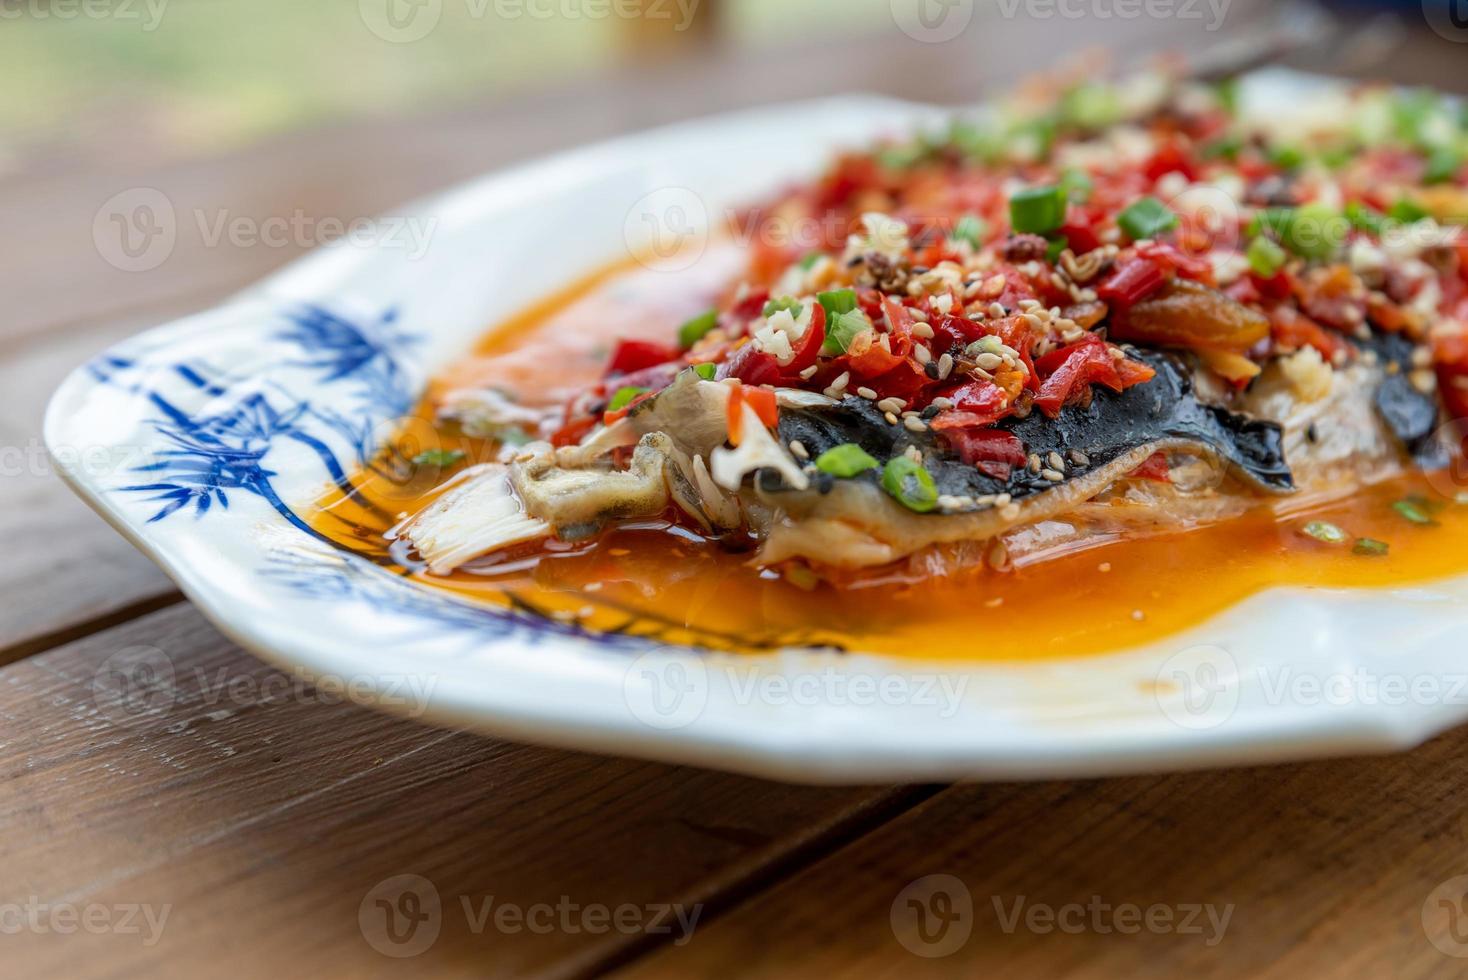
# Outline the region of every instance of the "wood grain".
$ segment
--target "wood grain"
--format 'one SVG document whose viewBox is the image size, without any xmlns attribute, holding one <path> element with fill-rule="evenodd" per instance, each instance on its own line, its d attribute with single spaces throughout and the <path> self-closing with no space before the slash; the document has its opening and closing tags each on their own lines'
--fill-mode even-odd
<svg viewBox="0 0 1468 980">
<path fill-rule="evenodd" d="M 372 949 L 358 923 L 359 906 L 375 884 L 410 873 L 432 881 L 443 901 L 442 935 L 412 966 L 439 975 L 579 974 L 665 936 L 587 932 L 577 919 L 546 934 L 488 928 L 477 935 L 460 899 L 477 912 L 488 898 L 518 906 L 683 904 L 712 906 L 791 860 L 831 847 L 906 804 L 903 790 L 797 788 L 695 770 L 531 748 L 425 727 L 351 705 L 260 663 L 226 641 L 184 604 L 10 666 L 0 674 L 0 906 L 30 902 L 109 907 L 137 902 L 172 907 L 158 943 L 150 947 L 136 934 L 5 936 L 5 973 L 24 976 L 99 975 L 201 976 L 231 956 L 249 957 L 251 975 L 377 975 L 402 965 Z M 117 678 L 135 678 L 131 700 L 107 696 Z M 157 666 L 151 680 L 128 671 L 140 663 Z"/>
<path fill-rule="evenodd" d="M 1461 795 L 1468 733 L 1457 731 L 1407 755 L 1259 769 L 1100 781 L 953 787 L 721 918 L 684 948 L 664 948 L 626 971 L 627 976 L 717 977 L 736 959 L 744 976 L 852 976 L 1237 977 L 1463 976 L 1463 961 L 1434 947 L 1423 930 L 1422 911 L 1436 885 L 1468 871 L 1468 801 Z M 971 902 L 970 937 L 942 958 L 923 958 L 902 945 L 892 924 L 893 905 L 907 885 L 927 875 L 953 875 Z M 1089 906 L 1165 906 L 1181 928 L 1193 905 L 1213 905 L 1219 921 L 1233 907 L 1221 931 L 1199 912 L 1197 933 L 1168 926 L 1126 934 L 1106 929 L 1132 922 Z M 1031 929 L 1024 918 L 1033 907 L 1081 906 L 1066 919 L 1070 933 L 1039 917 Z M 1468 956 L 1468 936 L 1455 944 L 1441 919 L 1435 934 L 1452 949 Z M 910 931 L 911 911 L 901 922 L 914 949 L 936 952 Z M 936 906 L 928 900 L 930 936 L 938 936 Z"/>
</svg>

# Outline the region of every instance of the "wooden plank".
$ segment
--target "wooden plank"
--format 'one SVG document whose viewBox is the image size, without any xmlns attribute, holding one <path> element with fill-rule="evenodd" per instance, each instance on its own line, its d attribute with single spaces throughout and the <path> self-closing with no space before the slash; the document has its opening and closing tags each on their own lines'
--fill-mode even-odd
<svg viewBox="0 0 1468 980">
<path fill-rule="evenodd" d="M 486 900 L 517 906 L 636 907 L 646 926 L 657 903 L 714 903 L 788 861 L 840 842 L 906 804 L 908 794 L 896 790 L 796 788 L 702 771 L 525 747 L 425 727 L 344 703 L 248 657 L 219 636 L 191 607 L 181 605 L 0 669 L 0 908 L 67 905 L 82 910 L 147 904 L 158 917 L 170 905 L 159 942 L 145 946 L 146 934 L 44 934 L 29 928 L 5 937 L 5 973 L 30 976 L 201 976 L 247 956 L 252 975 L 378 975 L 403 967 L 373 948 L 358 922 L 359 907 L 375 885 L 400 874 L 431 880 L 442 900 L 441 936 L 411 964 L 427 973 L 474 976 L 585 972 L 647 942 L 674 938 L 629 931 L 592 932 L 579 911 L 547 932 L 492 921 L 478 934 L 460 899 L 477 915 Z M 142 662 L 173 683 L 137 688 L 132 702 L 101 696 Z"/>
<path fill-rule="evenodd" d="M 626 971 L 627 976 L 717 977 L 736 961 L 743 976 L 854 976 L 1235 977 L 1462 976 L 1462 960 L 1445 954 L 1424 932 L 1422 913 L 1440 883 L 1468 871 L 1462 832 L 1468 808 L 1460 792 L 1468 735 L 1460 730 L 1407 755 L 1259 769 L 1100 781 L 953 787 L 719 919 L 685 948 L 665 947 Z M 943 888 L 958 904 L 903 890 L 927 875 L 950 875 L 962 885 Z M 1452 940 L 1446 911 L 1433 904 L 1435 936 L 1458 956 L 1468 955 L 1468 940 Z M 1158 904 L 1174 918 L 1165 928 L 1157 911 L 1153 931 L 1117 911 L 1125 902 L 1143 910 Z M 965 899 L 972 908 L 966 942 L 959 925 L 942 934 L 937 913 L 961 908 Z M 929 944 L 915 934 L 909 897 L 926 904 Z M 896 904 L 905 941 L 922 954 L 945 952 L 940 935 L 956 947 L 942 957 L 921 957 L 902 944 L 891 921 Z M 1186 933 L 1180 929 L 1193 906 L 1210 904 L 1218 919 L 1201 910 Z M 1037 907 L 1065 915 L 1063 930 Z"/>
</svg>

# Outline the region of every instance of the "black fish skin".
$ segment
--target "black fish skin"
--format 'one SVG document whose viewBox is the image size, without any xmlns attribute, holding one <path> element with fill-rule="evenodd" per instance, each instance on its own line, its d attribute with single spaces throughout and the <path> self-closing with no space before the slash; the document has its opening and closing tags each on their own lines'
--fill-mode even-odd
<svg viewBox="0 0 1468 980">
<path fill-rule="evenodd" d="M 1388 374 L 1375 393 L 1374 404 L 1378 413 L 1418 466 L 1428 471 L 1448 466 L 1449 458 L 1446 446 L 1436 435 L 1440 422 L 1439 404 L 1435 396 L 1418 391 L 1409 380 L 1415 346 L 1407 337 L 1381 331 L 1373 331 L 1370 341 L 1361 341 L 1361 345 L 1376 352 L 1383 364 L 1395 364 L 1398 370 Z"/>
<path fill-rule="evenodd" d="M 1207 446 L 1268 492 L 1282 493 L 1294 490 L 1293 477 L 1283 455 L 1282 429 L 1276 425 L 1198 402 L 1187 369 L 1171 354 L 1127 348 L 1128 357 L 1148 363 L 1157 373 L 1153 380 L 1118 393 L 1095 387 L 1089 406 L 1067 405 L 1053 421 L 1037 411 L 1024 419 L 1009 418 L 997 426 L 1012 432 L 1024 443 L 1026 452 L 1045 458 L 1053 451 L 1066 458 L 1066 481 L 1107 464 L 1138 447 L 1166 439 L 1178 439 Z M 921 451 L 940 494 L 977 497 L 1007 493 L 1016 500 L 1060 486 L 1019 466 L 1007 480 L 998 480 L 961 461 L 931 432 L 915 433 L 888 421 L 869 399 L 848 397 L 838 406 L 815 409 L 786 409 L 781 412 L 779 434 L 784 443 L 799 439 L 813 458 L 835 445 L 854 442 L 881 462 L 900 454 L 911 444 Z M 1067 454 L 1074 449 L 1084 453 L 1090 462 L 1084 469 L 1071 463 Z M 876 481 L 875 471 L 861 478 Z"/>
</svg>

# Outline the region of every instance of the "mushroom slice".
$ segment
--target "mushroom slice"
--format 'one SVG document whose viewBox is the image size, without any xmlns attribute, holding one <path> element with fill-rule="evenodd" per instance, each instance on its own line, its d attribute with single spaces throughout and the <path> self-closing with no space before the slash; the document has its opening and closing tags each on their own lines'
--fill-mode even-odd
<svg viewBox="0 0 1468 980">
<path fill-rule="evenodd" d="M 555 452 L 546 444 L 530 447 L 510 465 L 510 481 L 530 514 L 554 527 L 556 535 L 563 540 L 578 540 L 595 534 L 607 521 L 656 516 L 668 506 L 668 490 L 664 472 L 672 445 L 668 436 L 654 432 L 641 438 L 626 471 L 603 467 L 568 468 L 561 465 Z"/>
<path fill-rule="evenodd" d="M 459 484 L 426 509 L 404 521 L 388 533 L 388 538 L 402 538 L 411 542 L 434 575 L 447 574 L 476 557 L 513 545 L 540 539 L 551 535 L 551 526 L 545 522 L 529 516 L 510 484 L 506 467 L 488 464 L 465 471 Z"/>
</svg>

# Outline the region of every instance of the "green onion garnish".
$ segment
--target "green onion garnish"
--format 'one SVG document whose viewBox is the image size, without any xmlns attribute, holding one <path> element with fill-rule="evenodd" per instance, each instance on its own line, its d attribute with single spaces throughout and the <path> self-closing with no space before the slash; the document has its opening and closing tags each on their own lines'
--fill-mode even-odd
<svg viewBox="0 0 1468 980">
<path fill-rule="evenodd" d="M 810 252 L 801 259 L 798 264 L 801 269 L 807 271 L 813 267 L 818 260 L 822 257 L 822 253 L 818 252 Z"/>
<path fill-rule="evenodd" d="M 1252 271 L 1263 279 L 1273 279 L 1285 265 L 1288 256 L 1280 246 L 1268 238 L 1261 236 L 1254 239 L 1247 249 L 1246 256 Z"/>
<path fill-rule="evenodd" d="M 1092 82 L 1080 85 L 1065 93 L 1060 104 L 1060 112 L 1066 121 L 1085 128 L 1102 128 L 1116 121 L 1121 117 L 1123 109 L 1119 98 L 1111 86 L 1103 83 Z"/>
<path fill-rule="evenodd" d="M 462 450 L 450 450 L 434 449 L 421 452 L 412 458 L 412 462 L 416 465 L 429 465 L 441 468 L 449 468 L 462 461 L 466 455 Z"/>
<path fill-rule="evenodd" d="M 1423 179 L 1426 184 L 1440 183 L 1452 180 L 1463 166 L 1464 156 L 1456 147 L 1441 146 L 1432 150 L 1429 154 Z"/>
<path fill-rule="evenodd" d="M 1018 233 L 1044 234 L 1058 228 L 1065 223 L 1066 197 L 1060 187 L 1052 185 L 1025 189 L 1017 192 L 1010 198 L 1010 216 L 1013 230 Z"/>
<path fill-rule="evenodd" d="M 1404 499 L 1394 503 L 1393 508 L 1400 516 L 1414 524 L 1425 526 L 1436 523 L 1426 507 L 1421 501 L 1412 499 Z"/>
<path fill-rule="evenodd" d="M 606 412 L 615 412 L 627 407 L 631 402 L 640 396 L 647 393 L 650 389 L 644 387 L 624 386 L 617 390 L 608 404 Z"/>
<path fill-rule="evenodd" d="M 1155 197 L 1148 196 L 1139 199 L 1122 211 L 1117 217 L 1117 223 L 1126 234 L 1133 240 L 1151 239 L 1177 226 L 1178 218 L 1166 205 Z"/>
<path fill-rule="evenodd" d="M 1306 158 L 1304 152 L 1297 147 L 1289 146 L 1280 146 L 1271 149 L 1268 155 L 1271 162 L 1276 166 L 1287 171 L 1296 170 L 1304 164 Z"/>
<path fill-rule="evenodd" d="M 713 380 L 717 373 L 717 367 L 714 363 L 706 362 L 692 365 L 691 368 L 696 375 L 703 380 Z"/>
<path fill-rule="evenodd" d="M 1356 228 L 1379 237 L 1384 234 L 1387 229 L 1388 220 L 1386 216 L 1373 208 L 1358 202 L 1351 202 L 1345 206 L 1345 217 Z"/>
<path fill-rule="evenodd" d="M 855 310 L 857 306 L 857 297 L 854 289 L 844 289 L 819 293 L 817 299 L 826 312 L 828 319 Z"/>
<path fill-rule="evenodd" d="M 956 224 L 950 238 L 967 242 L 975 249 L 980 248 L 986 231 L 986 223 L 977 216 L 972 214 L 965 214 Z"/>
<path fill-rule="evenodd" d="M 1065 171 L 1060 180 L 1059 186 L 1069 200 L 1081 203 L 1089 201 L 1095 184 L 1089 174 L 1077 168 L 1072 168 Z"/>
<path fill-rule="evenodd" d="M 762 316 L 768 318 L 782 310 L 789 312 L 792 318 L 798 319 L 803 314 L 803 305 L 792 297 L 781 297 L 767 301 L 762 310 Z"/>
<path fill-rule="evenodd" d="M 1308 259 L 1329 259 L 1345 241 L 1348 223 L 1345 216 L 1326 205 L 1313 203 L 1294 208 L 1271 208 L 1258 213 L 1256 220 L 1260 227 L 1269 229 L 1277 235 L 1281 244 L 1295 254 Z"/>
<path fill-rule="evenodd" d="M 1361 538 L 1356 541 L 1353 547 L 1353 553 L 1364 556 L 1373 557 L 1378 557 L 1387 555 L 1389 551 L 1388 543 L 1372 538 Z"/>
<path fill-rule="evenodd" d="M 882 487 L 900 503 L 912 511 L 923 513 L 933 510 L 937 504 L 938 492 L 933 479 L 926 469 L 905 455 L 890 459 L 882 471 Z"/>
<path fill-rule="evenodd" d="M 680 345 L 684 350 L 690 348 L 717 326 L 718 318 L 718 309 L 712 309 L 687 321 L 679 327 L 678 338 Z"/>
<path fill-rule="evenodd" d="M 1048 237 L 1048 243 L 1046 257 L 1047 263 L 1054 264 L 1058 262 L 1061 254 L 1065 249 L 1069 247 L 1069 240 L 1067 236 L 1063 235 L 1053 235 Z"/>
<path fill-rule="evenodd" d="M 1389 216 L 1398 221 L 1409 224 L 1423 220 L 1431 216 L 1429 212 L 1413 201 L 1406 198 L 1401 198 L 1390 209 Z"/>
<path fill-rule="evenodd" d="M 1337 525 L 1324 521 L 1312 521 L 1302 528 L 1303 533 L 1310 537 L 1327 544 L 1342 544 L 1349 540 L 1349 535 Z"/>
<path fill-rule="evenodd" d="M 1243 146 L 1242 140 L 1235 136 L 1226 136 L 1205 145 L 1201 148 L 1200 154 L 1204 160 L 1218 159 L 1235 160 Z"/>
<path fill-rule="evenodd" d="M 820 353 L 827 356 L 837 356 L 846 352 L 857 335 L 872 327 L 871 321 L 862 310 L 853 310 L 838 314 L 828 321 L 825 338 Z"/>
<path fill-rule="evenodd" d="M 870 470 L 879 468 L 881 464 L 859 446 L 853 443 L 844 443 L 829 449 L 816 458 L 815 465 L 818 470 L 840 478 L 850 478 Z"/>
</svg>

